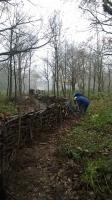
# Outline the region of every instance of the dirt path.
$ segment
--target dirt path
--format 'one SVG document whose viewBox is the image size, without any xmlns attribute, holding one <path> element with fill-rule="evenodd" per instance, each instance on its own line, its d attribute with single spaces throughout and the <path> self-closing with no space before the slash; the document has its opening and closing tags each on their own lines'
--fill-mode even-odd
<svg viewBox="0 0 112 200">
<path fill-rule="evenodd" d="M 71 122 L 65 122 L 61 128 L 53 133 L 42 137 L 39 142 L 35 142 L 32 146 L 23 148 L 25 149 L 20 150 L 16 161 L 13 165 L 13 173 L 11 173 L 11 177 L 9 179 L 9 187 L 11 191 L 13 191 L 14 196 L 19 200 L 83 200 L 87 198 L 83 194 L 84 187 L 80 180 L 81 169 L 80 165 L 71 160 L 59 157 L 57 154 L 57 146 L 60 136 L 65 134 L 69 130 L 71 126 Z M 72 125 L 74 122 L 72 119 Z"/>
</svg>

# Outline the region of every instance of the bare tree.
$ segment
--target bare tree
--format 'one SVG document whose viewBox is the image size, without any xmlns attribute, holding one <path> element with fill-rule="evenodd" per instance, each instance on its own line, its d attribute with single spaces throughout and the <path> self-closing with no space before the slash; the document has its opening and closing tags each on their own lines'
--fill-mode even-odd
<svg viewBox="0 0 112 200">
<path fill-rule="evenodd" d="M 54 95 L 60 96 L 59 95 L 59 69 L 60 71 L 59 66 L 59 52 L 60 38 L 61 34 L 62 22 L 61 23 L 59 12 L 57 12 L 55 11 L 53 15 L 49 20 L 49 26 L 51 33 L 52 36 L 51 45 L 54 49 L 54 58 L 55 62 L 54 75 Z"/>
<path fill-rule="evenodd" d="M 15 90 L 18 88 L 19 95 L 23 94 L 22 93 L 22 88 L 23 70 L 23 68 L 25 73 L 25 69 L 23 64 L 25 55 L 32 51 L 34 52 L 36 50 L 44 46 L 50 42 L 50 41 L 49 37 L 46 43 L 45 36 L 45 35 L 40 34 L 40 30 L 36 24 L 35 28 L 37 28 L 37 31 L 31 32 L 31 26 L 32 28 L 35 26 L 32 26 L 38 22 L 41 23 L 41 19 L 36 20 L 32 20 L 31 17 L 27 17 L 22 14 L 18 7 L 19 6 L 15 4 L 14 10 L 11 16 L 10 12 L 9 11 L 9 16 L 7 20 L 6 27 L 3 23 L 0 29 L 0 39 L 4 42 L 0 44 L 3 46 L 2 51 L 0 54 L 1 62 L 5 61 L 7 60 L 9 64 L 8 67 L 8 87 L 7 92 L 9 99 L 11 99 L 13 92 L 14 84 L 15 82 Z M 17 92 L 16 90 L 15 93 L 17 96 Z M 29 68 L 29 73 L 30 71 L 30 66 Z M 29 80 L 29 84 L 30 86 L 30 82 Z"/>
<path fill-rule="evenodd" d="M 46 63 L 43 70 L 43 75 L 45 78 L 47 82 L 47 90 L 49 96 L 50 87 L 49 85 L 50 79 L 50 73 L 49 64 L 48 57 L 47 55 Z"/>
</svg>

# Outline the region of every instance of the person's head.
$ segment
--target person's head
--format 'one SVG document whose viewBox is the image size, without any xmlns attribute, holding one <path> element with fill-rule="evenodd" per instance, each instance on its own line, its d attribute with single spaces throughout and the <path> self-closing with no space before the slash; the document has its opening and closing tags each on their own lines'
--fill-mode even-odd
<svg viewBox="0 0 112 200">
<path fill-rule="evenodd" d="M 82 96 L 83 95 L 79 92 L 76 92 L 74 95 L 74 97 Z"/>
</svg>

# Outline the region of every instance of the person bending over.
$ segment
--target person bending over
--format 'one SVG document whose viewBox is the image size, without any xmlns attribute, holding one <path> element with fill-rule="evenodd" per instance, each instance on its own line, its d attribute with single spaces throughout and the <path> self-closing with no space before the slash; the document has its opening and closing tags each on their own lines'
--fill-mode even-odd
<svg viewBox="0 0 112 200">
<path fill-rule="evenodd" d="M 77 110 L 81 113 L 84 114 L 87 110 L 88 107 L 90 103 L 89 99 L 85 96 L 79 92 L 78 92 L 74 94 L 74 102 L 76 105 Z"/>
</svg>

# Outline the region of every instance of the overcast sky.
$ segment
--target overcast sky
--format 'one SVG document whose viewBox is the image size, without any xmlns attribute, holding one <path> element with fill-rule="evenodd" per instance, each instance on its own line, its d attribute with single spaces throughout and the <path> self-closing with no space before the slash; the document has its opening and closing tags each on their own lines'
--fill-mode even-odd
<svg viewBox="0 0 112 200">
<path fill-rule="evenodd" d="M 46 24 L 48 17 L 52 14 L 54 10 L 59 10 L 63 23 L 63 28 L 65 29 L 64 33 L 67 39 L 68 39 L 71 41 L 79 42 L 87 39 L 88 36 L 86 31 L 88 27 L 89 24 L 83 15 L 81 9 L 78 8 L 78 7 L 80 0 L 79 1 L 75 0 L 53 0 L 28 0 L 32 2 L 33 3 L 31 3 L 26 0 L 24 0 L 25 4 L 25 8 L 27 5 L 27 11 L 29 14 L 34 16 L 38 18 L 41 16 Z"/>
<path fill-rule="evenodd" d="M 90 36 L 90 31 L 89 33 L 85 30 L 87 30 L 89 26 L 89 22 L 85 19 L 81 10 L 78 6 L 79 6 L 79 1 L 75 0 L 71 1 L 73 0 L 28 0 L 32 2 L 33 3 L 31 3 L 26 0 L 24 0 L 25 11 L 32 16 L 38 18 L 42 17 L 45 24 L 47 24 L 48 20 L 48 16 L 49 18 L 53 13 L 54 10 L 56 10 L 60 11 L 60 15 L 62 19 L 63 27 L 64 31 L 63 33 L 66 39 L 70 42 L 74 42 L 75 44 L 84 41 L 86 41 L 89 36 Z M 42 71 L 44 64 L 41 58 L 44 57 L 46 57 L 47 54 L 46 47 L 38 50 L 36 53 L 35 59 L 34 66 L 37 66 L 37 72 Z M 39 58 L 40 56 L 40 60 Z"/>
</svg>

